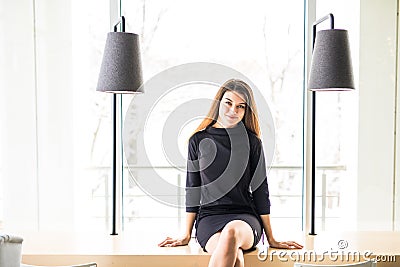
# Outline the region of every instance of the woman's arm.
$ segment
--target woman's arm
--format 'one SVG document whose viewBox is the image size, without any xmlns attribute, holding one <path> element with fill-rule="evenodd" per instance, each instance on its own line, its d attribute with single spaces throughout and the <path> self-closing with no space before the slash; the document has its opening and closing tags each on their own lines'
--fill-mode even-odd
<svg viewBox="0 0 400 267">
<path fill-rule="evenodd" d="M 270 221 L 270 217 L 269 214 L 265 214 L 267 215 L 259 215 L 261 216 L 267 240 L 270 246 L 276 248 L 295 249 L 299 249 L 303 248 L 303 246 L 293 241 L 286 241 L 282 242 L 276 241 L 273 235 Z"/>
<path fill-rule="evenodd" d="M 160 243 L 158 245 L 161 247 L 167 246 L 168 247 L 183 246 L 188 244 L 191 238 L 191 235 L 193 227 L 196 217 L 197 213 L 187 212 L 186 215 L 186 229 L 184 235 L 180 238 L 172 238 L 168 237 Z"/>
<path fill-rule="evenodd" d="M 250 160 L 250 164 L 252 179 L 251 184 L 253 199 L 257 212 L 261 217 L 263 223 L 263 227 L 269 244 L 271 247 L 278 248 L 302 248 L 303 246 L 293 241 L 289 241 L 281 242 L 276 241 L 273 235 L 271 226 L 269 212 L 270 214 L 270 207 L 269 192 L 266 171 L 265 159 L 262 145 L 261 140 L 257 139 L 253 143 L 251 155 Z"/>
<path fill-rule="evenodd" d="M 194 223 L 196 219 L 196 216 L 199 210 L 200 200 L 200 190 L 201 180 L 198 163 L 197 142 L 193 136 L 189 139 L 187 169 L 186 188 L 186 229 L 184 235 L 180 238 L 172 238 L 168 237 L 157 245 L 162 246 L 168 246 L 170 247 L 187 245 L 190 241 Z"/>
<path fill-rule="evenodd" d="M 190 240 L 193 227 L 196 217 L 197 213 L 187 212 L 186 215 L 186 229 L 185 234 L 184 236 L 188 238 Z"/>
</svg>

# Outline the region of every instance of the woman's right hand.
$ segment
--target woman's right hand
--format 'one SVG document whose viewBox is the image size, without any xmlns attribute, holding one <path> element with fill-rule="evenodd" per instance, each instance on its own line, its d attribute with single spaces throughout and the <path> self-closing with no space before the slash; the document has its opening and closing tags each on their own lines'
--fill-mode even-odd
<svg viewBox="0 0 400 267">
<path fill-rule="evenodd" d="M 186 236 L 182 238 L 174 238 L 168 237 L 160 243 L 157 245 L 160 247 L 168 247 L 183 246 L 188 244 L 190 240 L 191 237 L 190 236 Z"/>
</svg>

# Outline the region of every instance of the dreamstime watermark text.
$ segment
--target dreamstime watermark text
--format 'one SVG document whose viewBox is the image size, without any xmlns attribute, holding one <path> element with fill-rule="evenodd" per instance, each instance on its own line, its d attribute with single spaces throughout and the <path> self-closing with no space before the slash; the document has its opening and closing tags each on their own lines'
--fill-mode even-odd
<svg viewBox="0 0 400 267">
<path fill-rule="evenodd" d="M 339 240 L 338 244 L 338 249 L 329 248 L 329 250 L 321 251 L 317 252 L 313 250 L 274 250 L 268 253 L 268 248 L 258 251 L 258 259 L 261 261 L 267 261 L 274 262 L 272 261 L 289 262 L 321 262 L 329 260 L 332 262 L 356 262 L 372 260 L 376 262 L 396 262 L 396 255 L 375 255 L 371 250 L 359 251 L 345 250 L 348 246 L 348 242 L 345 240 Z"/>
</svg>

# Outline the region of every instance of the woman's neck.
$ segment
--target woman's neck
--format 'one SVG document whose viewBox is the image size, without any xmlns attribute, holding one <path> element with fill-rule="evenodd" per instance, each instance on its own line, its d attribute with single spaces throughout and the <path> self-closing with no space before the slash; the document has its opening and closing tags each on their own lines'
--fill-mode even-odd
<svg viewBox="0 0 400 267">
<path fill-rule="evenodd" d="M 237 124 L 227 127 L 223 125 L 217 121 L 218 122 L 215 122 L 212 126 L 212 127 L 217 128 L 234 128 L 238 125 Z"/>
</svg>

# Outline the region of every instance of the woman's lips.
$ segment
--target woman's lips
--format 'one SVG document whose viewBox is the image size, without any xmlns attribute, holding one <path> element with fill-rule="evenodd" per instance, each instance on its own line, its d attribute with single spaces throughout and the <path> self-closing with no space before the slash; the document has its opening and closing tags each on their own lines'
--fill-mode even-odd
<svg viewBox="0 0 400 267">
<path fill-rule="evenodd" d="M 227 115 L 225 116 L 232 120 L 236 120 L 238 117 L 237 116 L 233 116 Z"/>
</svg>

